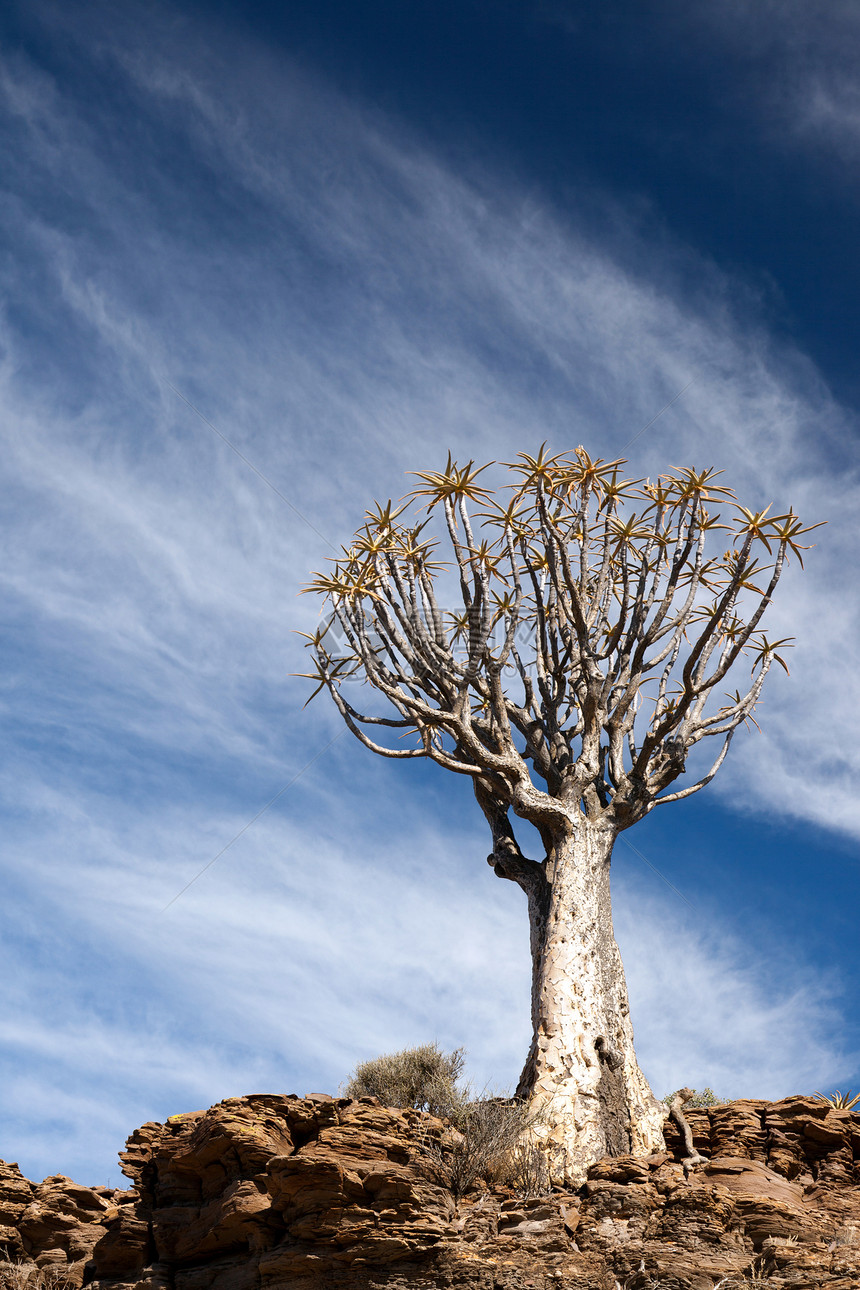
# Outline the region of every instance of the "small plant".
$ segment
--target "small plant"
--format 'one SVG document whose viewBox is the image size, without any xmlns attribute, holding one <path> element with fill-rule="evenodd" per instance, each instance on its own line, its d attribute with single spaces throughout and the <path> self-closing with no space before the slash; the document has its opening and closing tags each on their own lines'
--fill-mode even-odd
<svg viewBox="0 0 860 1290">
<path fill-rule="evenodd" d="M 685 1107 L 715 1107 L 725 1105 L 727 1100 L 715 1094 L 710 1086 L 700 1091 L 694 1090 L 692 1097 L 685 1102 Z M 661 1099 L 666 1108 L 671 1107 L 675 1092 L 666 1095 Z"/>
<path fill-rule="evenodd" d="M 380 1056 L 358 1064 L 343 1088 L 344 1095 L 350 1097 L 375 1096 L 386 1106 L 409 1107 L 443 1117 L 454 1118 L 468 1096 L 459 1084 L 465 1063 L 465 1052 L 461 1047 L 445 1054 L 435 1043 Z"/>
<path fill-rule="evenodd" d="M 846 1110 L 851 1110 L 860 1103 L 860 1093 L 852 1098 L 852 1090 L 849 1089 L 844 1095 L 839 1089 L 829 1096 L 823 1094 L 817 1091 L 813 1094 L 813 1097 L 823 1103 L 835 1109 Z"/>
</svg>

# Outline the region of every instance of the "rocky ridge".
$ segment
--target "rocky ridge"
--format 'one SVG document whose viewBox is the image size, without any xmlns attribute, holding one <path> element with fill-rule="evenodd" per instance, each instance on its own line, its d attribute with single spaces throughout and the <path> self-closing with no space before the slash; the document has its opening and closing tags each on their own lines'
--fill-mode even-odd
<svg viewBox="0 0 860 1290">
<path fill-rule="evenodd" d="M 132 1134 L 119 1160 L 132 1185 L 127 1191 L 81 1186 L 60 1175 L 33 1184 L 12 1164 L 0 1164 L 0 1248 L 7 1252 L 1 1272 L 11 1290 L 92 1287 L 98 1290 L 309 1290 L 324 1286 L 356 1290 L 642 1290 L 710 1290 L 755 1285 L 803 1290 L 860 1289 L 860 1118 L 798 1096 L 773 1103 L 751 1100 L 687 1112 L 698 1151 L 710 1159 L 684 1175 L 681 1137 L 667 1124 L 667 1151 L 645 1158 L 620 1155 L 599 1161 L 580 1190 L 527 1198 L 487 1184 L 456 1202 L 437 1166 L 449 1128 L 418 1112 L 383 1107 L 374 1099 L 261 1095 L 229 1099 L 209 1109 L 146 1124 Z"/>
</svg>

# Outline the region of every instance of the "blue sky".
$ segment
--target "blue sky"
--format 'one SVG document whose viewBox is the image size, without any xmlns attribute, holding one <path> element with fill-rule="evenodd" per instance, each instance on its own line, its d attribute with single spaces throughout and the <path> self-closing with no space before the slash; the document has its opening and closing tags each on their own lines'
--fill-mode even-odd
<svg viewBox="0 0 860 1290">
<path fill-rule="evenodd" d="M 771 675 L 759 717 L 707 792 L 640 823 L 615 850 L 614 897 L 641 1062 L 659 1095 L 686 1082 L 732 1095 L 771 1096 L 860 1083 L 856 942 L 858 806 L 858 326 L 857 181 L 860 135 L 854 4 L 584 4 L 483 2 L 53 5 L 6 6 L 1 61 L 0 416 L 4 481 L 3 858 L 0 1154 L 36 1178 L 62 1171 L 86 1183 L 119 1182 L 116 1152 L 135 1125 L 243 1092 L 334 1091 L 358 1059 L 429 1039 L 468 1048 L 475 1082 L 514 1083 L 528 1044 L 528 933 L 521 892 L 487 870 L 488 836 L 465 783 L 440 771 L 380 761 L 353 743 L 322 698 L 307 708 L 300 637 L 316 616 L 300 585 L 355 528 L 370 500 L 403 494 L 408 470 L 442 465 L 447 454 L 499 460 L 542 443 L 614 457 L 685 385 L 689 387 L 629 449 L 636 476 L 681 463 L 723 467 L 743 498 L 827 521 L 803 573 L 792 565 L 770 617 L 776 636 L 796 635 L 791 677 Z M 293 779 L 275 803 L 175 901 L 177 894 Z M 205 416 L 264 475 L 263 481 L 202 420 Z"/>
</svg>

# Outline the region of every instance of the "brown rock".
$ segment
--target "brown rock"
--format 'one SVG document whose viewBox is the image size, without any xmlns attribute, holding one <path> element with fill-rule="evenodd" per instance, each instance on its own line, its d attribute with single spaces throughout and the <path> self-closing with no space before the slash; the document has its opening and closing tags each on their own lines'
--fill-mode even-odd
<svg viewBox="0 0 860 1290">
<path fill-rule="evenodd" d="M 0 1185 L 5 1196 L 6 1214 L 11 1215 L 17 1208 L 18 1214 L 11 1234 L 3 1243 L 8 1258 L 19 1264 L 32 1264 L 57 1276 L 65 1286 L 78 1287 L 83 1284 L 94 1247 L 106 1233 L 110 1214 L 118 1212 L 113 1198 L 124 1195 L 105 1188 L 94 1189 L 80 1186 L 64 1176 L 51 1176 L 38 1185 L 22 1180 L 17 1167 L 0 1165 Z"/>
<path fill-rule="evenodd" d="M 683 1176 L 680 1139 L 667 1127 L 667 1151 L 647 1158 L 620 1156 L 597 1162 L 580 1192 L 525 1199 L 503 1189 L 478 1191 L 456 1202 L 442 1184 L 429 1146 L 446 1142 L 443 1123 L 417 1113 L 384 1108 L 375 1100 L 251 1096 L 144 1126 L 132 1135 L 121 1160 L 134 1185 L 130 1192 L 83 1188 L 60 1176 L 32 1185 L 15 1166 L 0 1166 L 0 1219 L 10 1253 L 76 1286 L 107 1290 L 385 1290 L 643 1290 L 659 1283 L 666 1290 L 707 1290 L 755 1271 L 785 1290 L 857 1290 L 860 1285 L 860 1120 L 807 1097 L 772 1103 L 751 1100 L 687 1112 L 697 1149 L 710 1160 Z"/>
<path fill-rule="evenodd" d="M 92 1257 L 97 1277 L 104 1279 L 137 1279 L 137 1274 L 154 1262 L 155 1251 L 150 1232 L 150 1224 L 140 1212 L 140 1206 L 129 1204 L 117 1208 L 109 1218 L 107 1231 L 93 1247 Z"/>
<path fill-rule="evenodd" d="M 263 1248 L 275 1239 L 267 1228 L 266 1217 L 271 1210 L 271 1203 L 263 1184 L 249 1180 L 229 1183 L 221 1196 L 201 1207 L 176 1207 L 156 1210 L 153 1214 L 153 1235 L 157 1256 L 162 1261 L 182 1261 L 199 1255 L 205 1257 L 227 1252 Z"/>
<path fill-rule="evenodd" d="M 0 1223 L 13 1224 L 31 1201 L 34 1193 L 34 1185 L 22 1175 L 17 1164 L 0 1162 Z"/>
<path fill-rule="evenodd" d="M 772 1200 L 789 1207 L 798 1207 L 802 1204 L 803 1192 L 801 1187 L 788 1181 L 760 1161 L 729 1156 L 723 1156 L 709 1162 L 702 1170 L 702 1176 L 738 1195 Z"/>
</svg>

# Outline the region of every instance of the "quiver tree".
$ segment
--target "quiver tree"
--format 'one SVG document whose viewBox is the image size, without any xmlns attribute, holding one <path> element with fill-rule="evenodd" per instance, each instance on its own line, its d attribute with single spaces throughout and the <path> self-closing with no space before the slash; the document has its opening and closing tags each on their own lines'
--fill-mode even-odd
<svg viewBox="0 0 860 1290">
<path fill-rule="evenodd" d="M 663 1113 L 636 1061 L 624 973 L 612 926 L 609 874 L 614 840 L 654 808 L 692 795 L 715 777 L 739 725 L 751 718 L 769 669 L 787 641 L 769 642 L 760 625 L 790 551 L 800 555 L 801 523 L 793 513 L 776 516 L 741 508 L 713 470 L 673 469 L 655 482 L 620 479 L 621 461 L 592 460 L 580 446 L 571 455 L 522 455 L 508 466 L 514 479 L 500 501 L 479 478 L 487 468 L 449 462 L 442 472 L 416 472 L 421 483 L 399 508 L 376 506 L 330 572 L 317 574 L 308 589 L 323 595 L 327 615 L 309 641 L 319 689 L 327 688 L 348 728 L 369 750 L 394 759 L 426 758 L 469 778 L 493 836 L 489 862 L 498 876 L 516 882 L 526 894 L 531 928 L 533 1038 L 517 1093 L 536 1104 L 554 1177 L 578 1183 L 589 1163 L 607 1154 L 646 1153 L 661 1146 Z M 542 840 L 543 858 L 526 858 L 518 844 L 511 815 L 532 823 Z M 357 676 L 385 701 L 360 712 L 346 682 Z M 727 530 L 729 548 L 721 558 L 705 555 L 709 530 Z M 424 529 L 433 517 L 442 520 L 447 564 Z M 717 754 L 700 766 L 698 745 L 712 740 Z M 410 503 L 429 512 L 421 523 L 403 517 Z M 725 692 L 733 667 L 742 677 L 741 689 Z"/>
</svg>

